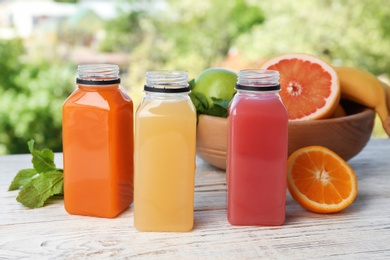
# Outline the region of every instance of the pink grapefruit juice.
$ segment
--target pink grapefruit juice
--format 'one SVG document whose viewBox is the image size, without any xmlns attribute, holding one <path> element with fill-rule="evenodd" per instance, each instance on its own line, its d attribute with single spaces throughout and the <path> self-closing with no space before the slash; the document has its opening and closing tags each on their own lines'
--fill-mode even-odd
<svg viewBox="0 0 390 260">
<path fill-rule="evenodd" d="M 287 131 L 288 125 L 287 112 L 278 95 L 267 93 L 260 93 L 252 94 L 248 92 L 237 93 L 230 107 L 229 127 L 228 158 L 227 172 L 228 176 L 228 221 L 234 225 L 280 225 L 284 223 L 285 214 L 287 148 Z"/>
</svg>

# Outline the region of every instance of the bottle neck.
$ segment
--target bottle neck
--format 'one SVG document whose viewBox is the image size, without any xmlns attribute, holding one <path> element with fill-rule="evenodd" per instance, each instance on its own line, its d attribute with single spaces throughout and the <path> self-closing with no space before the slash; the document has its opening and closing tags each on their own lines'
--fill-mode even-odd
<svg viewBox="0 0 390 260">
<path fill-rule="evenodd" d="M 76 82 L 79 86 L 88 87 L 103 87 L 114 88 L 120 83 L 119 72 L 119 68 L 117 65 L 109 64 L 85 64 L 78 66 L 78 73 L 77 77 Z"/>
<path fill-rule="evenodd" d="M 184 93 L 188 94 L 190 90 L 188 83 L 188 76 L 187 72 L 180 71 L 162 70 L 157 71 L 150 71 L 146 72 L 146 83 L 144 87 L 145 92 L 154 93 L 163 93 L 169 95 L 169 94 L 174 95 L 180 93 Z"/>
<path fill-rule="evenodd" d="M 236 86 L 236 90 L 239 91 L 262 92 L 262 93 L 280 91 L 279 76 L 279 72 L 272 70 L 241 70 L 238 74 L 238 80 Z"/>
</svg>

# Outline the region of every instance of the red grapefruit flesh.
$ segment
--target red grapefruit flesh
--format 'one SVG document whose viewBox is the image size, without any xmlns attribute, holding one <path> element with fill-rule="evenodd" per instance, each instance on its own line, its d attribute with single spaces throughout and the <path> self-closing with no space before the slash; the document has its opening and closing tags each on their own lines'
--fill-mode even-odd
<svg viewBox="0 0 390 260">
<path fill-rule="evenodd" d="M 286 54 L 274 57 L 265 62 L 261 67 L 263 69 L 277 70 L 280 74 L 280 80 L 281 88 L 280 95 L 289 115 L 289 120 L 298 120 L 319 119 L 331 117 L 335 112 L 340 100 L 340 90 L 338 77 L 334 69 L 328 64 L 317 57 L 305 54 L 294 54 Z"/>
</svg>

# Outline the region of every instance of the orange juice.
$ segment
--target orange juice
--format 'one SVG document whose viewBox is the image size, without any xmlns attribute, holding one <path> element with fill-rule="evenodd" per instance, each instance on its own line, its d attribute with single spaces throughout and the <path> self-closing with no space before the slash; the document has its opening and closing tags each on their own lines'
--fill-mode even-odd
<svg viewBox="0 0 390 260">
<path fill-rule="evenodd" d="M 115 65 L 80 65 L 79 70 L 78 87 L 65 102 L 63 108 L 63 144 L 64 166 L 64 202 L 66 211 L 71 214 L 113 218 L 129 207 L 133 199 L 133 103 L 129 96 L 122 91 L 118 85 L 120 81 L 117 75 L 119 68 Z"/>
<path fill-rule="evenodd" d="M 160 75 L 158 81 L 168 81 L 162 83 L 162 87 L 156 82 L 147 83 L 145 87 L 145 96 L 137 111 L 135 119 L 135 179 L 134 208 L 134 226 L 141 231 L 190 231 L 193 226 L 194 204 L 194 190 L 196 119 L 196 113 L 188 94 L 187 78 L 186 73 L 173 71 L 147 72 L 147 78 Z M 179 81 L 179 86 L 175 86 L 173 81 Z"/>
</svg>

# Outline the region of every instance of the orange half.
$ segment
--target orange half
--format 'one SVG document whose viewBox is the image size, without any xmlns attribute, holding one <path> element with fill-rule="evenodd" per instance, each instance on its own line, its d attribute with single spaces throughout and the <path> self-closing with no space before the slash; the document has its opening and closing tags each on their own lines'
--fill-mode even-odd
<svg viewBox="0 0 390 260">
<path fill-rule="evenodd" d="M 297 120 L 318 119 L 331 117 L 334 113 L 339 103 L 340 97 L 340 93 L 339 80 L 336 71 L 328 64 L 317 57 L 305 54 L 286 54 L 274 57 L 265 62 L 261 67 L 263 69 L 277 70 L 280 74 L 280 80 L 281 88 L 280 95 L 286 107 L 290 120 Z"/>
<path fill-rule="evenodd" d="M 340 211 L 352 204 L 356 197 L 358 190 L 357 179 L 353 170 L 342 158 L 332 151 L 325 147 L 319 146 L 308 146 L 300 149 L 291 154 L 288 160 L 288 164 L 287 183 L 288 189 L 292 197 L 303 207 L 308 210 L 319 213 L 331 213 Z"/>
</svg>

